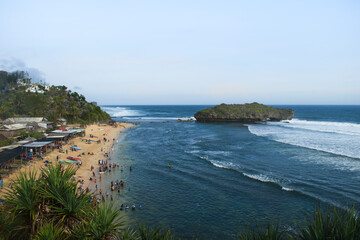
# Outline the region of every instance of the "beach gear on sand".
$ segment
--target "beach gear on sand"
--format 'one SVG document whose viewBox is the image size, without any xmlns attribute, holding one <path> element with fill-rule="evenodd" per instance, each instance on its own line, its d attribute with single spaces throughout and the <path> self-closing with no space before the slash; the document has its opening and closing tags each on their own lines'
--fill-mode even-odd
<svg viewBox="0 0 360 240">
<path fill-rule="evenodd" d="M 82 150 L 82 148 L 74 146 L 70 147 L 72 149 L 78 150 Z"/>
<path fill-rule="evenodd" d="M 73 158 L 75 157 L 68 156 L 67 159 L 71 160 L 76 161 L 80 160 L 80 158 Z"/>
</svg>

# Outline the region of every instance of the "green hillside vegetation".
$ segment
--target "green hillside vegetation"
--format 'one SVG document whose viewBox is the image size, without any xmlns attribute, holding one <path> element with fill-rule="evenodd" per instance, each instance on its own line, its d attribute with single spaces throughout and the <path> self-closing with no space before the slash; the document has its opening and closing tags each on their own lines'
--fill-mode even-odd
<svg viewBox="0 0 360 240">
<path fill-rule="evenodd" d="M 17 78 L 26 77 L 26 74 L 19 72 L 11 73 L 6 75 L 4 71 L 0 71 L 0 118 L 5 119 L 11 117 L 19 117 L 23 116 L 38 117 L 44 117 L 51 121 L 56 121 L 57 118 L 65 118 L 68 123 L 86 123 L 110 120 L 110 116 L 99 107 L 87 102 L 84 96 L 70 90 L 67 90 L 67 86 L 51 86 L 49 91 L 45 91 L 43 94 L 37 93 L 25 92 L 27 86 L 17 86 Z M 25 81 L 29 81 L 32 79 L 25 78 Z M 38 86 L 44 90 L 44 86 Z"/>
</svg>

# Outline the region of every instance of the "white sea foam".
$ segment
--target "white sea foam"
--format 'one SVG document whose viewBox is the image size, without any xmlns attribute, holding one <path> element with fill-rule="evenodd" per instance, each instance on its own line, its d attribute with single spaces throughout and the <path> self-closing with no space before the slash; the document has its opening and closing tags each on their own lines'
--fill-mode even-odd
<svg viewBox="0 0 360 240">
<path fill-rule="evenodd" d="M 280 183 L 276 180 L 268 176 L 261 174 L 251 174 L 243 173 L 243 175 L 249 178 L 257 180 L 262 182 L 266 182 L 279 184 Z"/>
<path fill-rule="evenodd" d="M 216 167 L 221 168 L 232 169 L 236 169 L 237 165 L 236 165 L 231 162 L 229 162 L 214 160 L 208 158 L 210 157 L 206 156 L 197 156 L 201 159 L 205 160 L 209 162 Z"/>
<path fill-rule="evenodd" d="M 258 124 L 248 125 L 249 131 L 258 136 L 266 137 L 275 141 L 316 150 L 322 151 L 353 158 L 360 158 L 360 124 L 347 123 L 327 122 L 305 121 L 296 119 L 287 123 L 280 122 L 276 123 Z"/>
<path fill-rule="evenodd" d="M 227 151 L 204 151 L 205 154 L 212 155 L 219 155 L 228 156 L 232 153 L 231 152 Z"/>
<path fill-rule="evenodd" d="M 229 169 L 234 169 L 235 166 L 236 165 L 230 162 L 219 161 L 213 160 L 209 160 L 215 167 Z"/>
<path fill-rule="evenodd" d="M 134 116 L 141 116 L 145 114 L 141 111 L 130 109 L 126 107 L 102 107 L 102 109 L 106 112 L 112 117 L 117 117 Z"/>
<path fill-rule="evenodd" d="M 304 120 L 294 119 L 289 121 L 287 122 L 289 123 L 281 122 L 271 122 L 268 124 L 280 125 L 284 127 L 293 128 L 304 129 L 314 131 L 345 134 L 350 135 L 360 136 L 360 124 L 351 123 L 343 122 L 337 122 L 315 121 L 310 121 Z"/>
<path fill-rule="evenodd" d="M 285 187 L 282 187 L 282 190 L 287 191 L 295 191 L 293 189 Z"/>
<path fill-rule="evenodd" d="M 191 154 L 195 154 L 201 152 L 198 150 L 192 150 L 190 151 L 184 151 L 187 153 Z"/>
</svg>

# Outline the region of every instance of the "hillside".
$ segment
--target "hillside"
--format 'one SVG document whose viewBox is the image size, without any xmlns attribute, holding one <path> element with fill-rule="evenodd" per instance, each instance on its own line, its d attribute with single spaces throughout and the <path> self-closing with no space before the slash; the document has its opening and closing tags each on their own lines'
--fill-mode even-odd
<svg viewBox="0 0 360 240">
<path fill-rule="evenodd" d="M 272 107 L 257 103 L 252 103 L 250 104 L 223 104 L 219 105 L 199 111 L 194 115 L 197 121 L 204 122 L 224 121 L 241 122 L 248 123 L 271 120 L 272 121 L 288 120 L 293 118 L 295 112 L 291 109 L 280 109 Z"/>
<path fill-rule="evenodd" d="M 28 78 L 22 79 L 15 79 L 20 75 L 12 73 L 8 74 L 1 70 L 0 79 L 0 118 L 5 119 L 11 117 L 29 116 L 32 117 L 45 117 L 50 121 L 54 121 L 59 118 L 65 118 L 68 123 L 86 123 L 100 121 L 111 120 L 110 116 L 99 107 L 91 103 L 87 102 L 84 96 L 70 90 L 68 90 L 66 86 L 47 86 L 41 84 L 35 85 L 39 92 L 26 92 L 29 86 L 30 79 Z M 19 80 L 23 83 L 19 85 Z"/>
</svg>

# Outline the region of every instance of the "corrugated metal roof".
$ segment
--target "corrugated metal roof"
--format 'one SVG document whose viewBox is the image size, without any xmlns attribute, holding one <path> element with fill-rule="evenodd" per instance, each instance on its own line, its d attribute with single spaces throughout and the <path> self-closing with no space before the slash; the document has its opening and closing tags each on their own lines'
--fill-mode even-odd
<svg viewBox="0 0 360 240">
<path fill-rule="evenodd" d="M 41 122 L 45 122 L 49 121 L 45 118 L 41 117 L 25 117 L 21 118 L 9 118 L 4 121 L 6 123 L 22 123 L 35 122 L 39 123 Z"/>
<path fill-rule="evenodd" d="M 75 130 L 62 131 L 60 130 L 55 130 L 51 132 L 53 133 L 68 134 L 77 133 L 77 131 Z"/>
<path fill-rule="evenodd" d="M 0 128 L 3 130 L 10 130 L 8 131 L 15 130 L 26 129 L 26 125 L 24 124 L 7 124 L 9 125 L 4 125 Z"/>
<path fill-rule="evenodd" d="M 21 147 L 29 147 L 27 148 L 34 147 L 42 147 L 47 145 L 53 142 L 47 141 L 45 142 L 34 142 L 27 144 L 26 144 Z"/>
<path fill-rule="evenodd" d="M 50 135 L 45 138 L 52 139 L 57 139 L 67 137 L 64 135 Z"/>
</svg>

